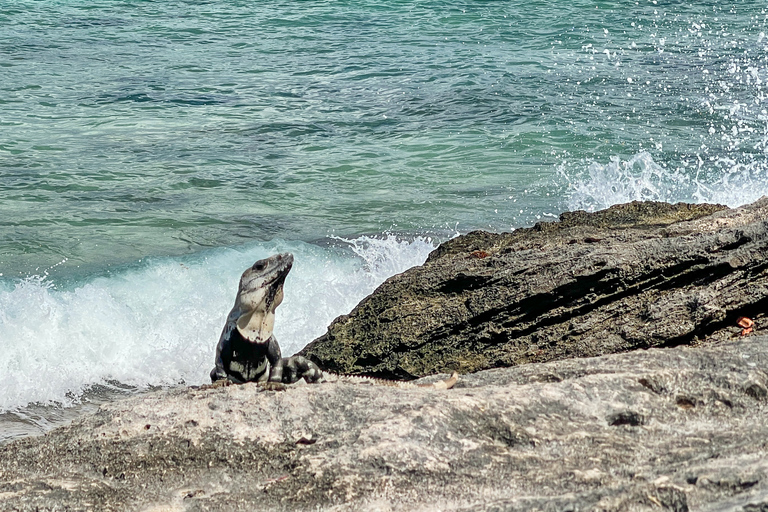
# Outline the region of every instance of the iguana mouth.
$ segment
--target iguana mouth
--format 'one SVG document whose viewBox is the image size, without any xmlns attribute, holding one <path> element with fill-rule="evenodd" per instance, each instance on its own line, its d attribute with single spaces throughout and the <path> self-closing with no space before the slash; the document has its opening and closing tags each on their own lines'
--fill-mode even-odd
<svg viewBox="0 0 768 512">
<path fill-rule="evenodd" d="M 292 254 L 288 253 L 282 253 L 267 259 L 258 261 L 251 267 L 247 270 L 250 274 L 247 281 L 242 283 L 240 293 L 247 293 L 259 288 L 281 286 L 283 285 L 289 272 L 291 270 L 294 258 Z"/>
</svg>

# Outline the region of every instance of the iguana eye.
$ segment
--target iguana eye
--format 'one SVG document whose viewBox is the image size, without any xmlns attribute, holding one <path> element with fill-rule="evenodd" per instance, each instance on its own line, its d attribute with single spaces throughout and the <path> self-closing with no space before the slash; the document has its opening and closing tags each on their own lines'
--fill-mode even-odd
<svg viewBox="0 0 768 512">
<path fill-rule="evenodd" d="M 253 266 L 254 270 L 260 271 L 264 269 L 265 268 L 265 264 L 261 262 L 258 262 Z"/>
</svg>

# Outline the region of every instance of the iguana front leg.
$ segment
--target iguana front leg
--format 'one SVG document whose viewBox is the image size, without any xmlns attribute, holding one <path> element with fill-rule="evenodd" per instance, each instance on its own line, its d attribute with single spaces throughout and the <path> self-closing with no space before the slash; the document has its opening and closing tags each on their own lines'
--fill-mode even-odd
<svg viewBox="0 0 768 512">
<path fill-rule="evenodd" d="M 266 356 L 269 366 L 268 374 L 264 380 L 271 382 L 282 382 L 283 368 L 283 359 L 281 355 L 281 350 L 275 337 L 271 336 L 268 343 Z"/>
<path fill-rule="evenodd" d="M 283 371 L 283 359 L 281 356 L 281 350 L 275 337 L 271 336 L 268 342 L 265 357 L 268 363 L 267 368 L 267 373 L 258 381 L 264 390 L 281 391 L 286 389 L 282 381 Z"/>
</svg>

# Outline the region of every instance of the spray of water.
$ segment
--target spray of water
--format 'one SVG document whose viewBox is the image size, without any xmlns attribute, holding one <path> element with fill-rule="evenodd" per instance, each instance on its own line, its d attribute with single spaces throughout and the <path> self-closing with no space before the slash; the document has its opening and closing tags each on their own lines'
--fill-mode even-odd
<svg viewBox="0 0 768 512">
<path fill-rule="evenodd" d="M 735 207 L 755 201 L 768 193 L 768 163 L 755 160 L 745 163 L 739 163 L 724 157 L 713 159 L 692 158 L 673 168 L 664 164 L 657 164 L 649 152 L 641 152 L 623 161 L 617 156 L 611 157 L 608 163 L 591 162 L 563 163 L 558 167 L 558 174 L 566 184 L 565 201 L 566 209 L 571 210 L 581 209 L 591 211 L 603 209 L 615 204 L 633 201 L 649 201 L 715 203 Z"/>
<path fill-rule="evenodd" d="M 423 262 L 434 247 L 428 239 L 405 241 L 393 236 L 346 239 L 343 244 L 323 247 L 299 242 L 271 242 L 238 249 L 222 249 L 183 260 L 173 259 L 145 261 L 142 266 L 94 279 L 67 289 L 58 289 L 46 275 L 15 282 L 5 281 L 0 289 L 0 411 L 17 409 L 31 403 L 72 405 L 91 387 L 115 382 L 140 388 L 181 383 L 196 384 L 205 383 L 212 364 L 215 346 L 234 298 L 240 273 L 256 260 L 277 252 L 291 251 L 297 259 L 285 286 L 286 298 L 278 313 L 275 333 L 286 355 L 292 354 L 322 333 L 333 318 L 348 312 L 387 277 Z"/>
</svg>

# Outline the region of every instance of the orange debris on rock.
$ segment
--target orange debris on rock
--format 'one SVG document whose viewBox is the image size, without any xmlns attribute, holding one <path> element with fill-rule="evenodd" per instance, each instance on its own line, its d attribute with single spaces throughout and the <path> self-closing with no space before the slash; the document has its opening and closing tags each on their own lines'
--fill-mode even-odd
<svg viewBox="0 0 768 512">
<path fill-rule="evenodd" d="M 477 250 L 470 253 L 469 256 L 472 257 L 480 259 L 486 258 L 487 257 L 491 255 L 487 252 L 482 250 Z"/>
<path fill-rule="evenodd" d="M 739 327 L 742 327 L 741 336 L 745 336 L 749 334 L 753 331 L 754 321 L 747 317 L 742 316 L 738 318 L 736 322 Z"/>
</svg>

